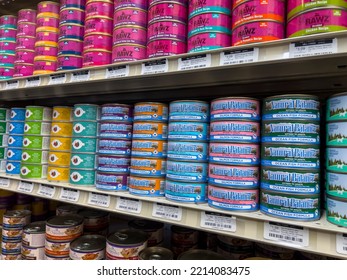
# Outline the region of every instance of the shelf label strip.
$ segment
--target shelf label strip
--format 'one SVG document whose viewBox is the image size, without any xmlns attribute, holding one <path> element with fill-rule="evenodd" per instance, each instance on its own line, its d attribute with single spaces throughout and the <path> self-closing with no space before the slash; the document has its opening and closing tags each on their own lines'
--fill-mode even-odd
<svg viewBox="0 0 347 280">
<path fill-rule="evenodd" d="M 141 75 L 156 74 L 168 72 L 168 60 L 166 59 L 158 59 L 160 60 L 156 60 L 142 63 L 141 70 Z"/>
<path fill-rule="evenodd" d="M 56 190 L 57 189 L 53 186 L 50 186 L 42 184 L 39 185 L 38 194 L 45 197 L 52 198 L 54 197 Z"/>
<path fill-rule="evenodd" d="M 236 218 L 231 215 L 212 212 L 206 211 L 202 211 L 201 213 L 200 226 L 203 228 L 232 232 L 236 232 Z"/>
<path fill-rule="evenodd" d="M 221 66 L 230 65 L 234 65 L 246 63 L 257 62 L 259 59 L 259 48 L 249 48 L 247 49 L 238 50 L 232 51 L 225 51 L 220 54 L 220 64 Z"/>
<path fill-rule="evenodd" d="M 347 234 L 337 233 L 336 238 L 336 252 L 340 254 L 347 255 Z"/>
<path fill-rule="evenodd" d="M 65 73 L 63 74 L 54 74 L 50 75 L 48 85 L 53 85 L 62 84 L 66 83 L 67 77 Z"/>
<path fill-rule="evenodd" d="M 124 211 L 126 212 L 140 214 L 142 210 L 142 203 L 141 201 L 137 199 L 127 198 L 117 197 L 116 206 L 116 210 Z"/>
<path fill-rule="evenodd" d="M 178 61 L 178 69 L 179 71 L 184 70 L 193 70 L 210 67 L 211 65 L 211 54 L 203 54 L 199 55 L 196 55 L 184 58 L 179 58 Z"/>
<path fill-rule="evenodd" d="M 111 78 L 118 78 L 125 77 L 129 76 L 129 65 L 120 65 L 122 66 L 118 66 L 110 67 L 106 69 L 106 73 L 105 77 L 106 79 Z"/>
<path fill-rule="evenodd" d="M 30 77 L 32 78 L 27 78 L 25 82 L 25 87 L 36 87 L 41 85 L 41 78 L 39 77 Z"/>
<path fill-rule="evenodd" d="M 91 70 L 84 70 L 80 71 L 74 72 L 71 74 L 71 81 L 69 82 L 80 82 L 89 81 L 91 76 L 90 71 Z"/>
<path fill-rule="evenodd" d="M 5 90 L 16 89 L 20 88 L 19 87 L 19 81 L 17 80 L 13 81 L 7 81 L 5 85 Z"/>
<path fill-rule="evenodd" d="M 10 186 L 10 179 L 2 178 L 0 178 L 0 187 L 5 188 L 9 188 Z"/>
<path fill-rule="evenodd" d="M 16 190 L 27 193 L 31 193 L 33 192 L 34 184 L 34 183 L 27 182 L 21 181 L 20 180 L 18 187 L 18 189 Z"/>
<path fill-rule="evenodd" d="M 160 203 L 154 203 L 153 205 L 152 216 L 164 219 L 172 220 L 177 221 L 181 221 L 182 219 L 182 208 L 178 206 L 171 206 Z"/>
<path fill-rule="evenodd" d="M 86 202 L 90 205 L 94 205 L 96 206 L 108 208 L 110 205 L 110 196 L 106 194 L 102 194 L 98 193 L 90 192 L 88 196 L 88 202 Z"/>
<path fill-rule="evenodd" d="M 77 202 L 79 200 L 80 192 L 81 191 L 77 190 L 66 188 L 62 188 L 61 191 L 59 199 L 68 201 L 73 202 Z"/>
<path fill-rule="evenodd" d="M 313 40 L 303 41 L 292 43 L 289 46 L 289 58 L 295 58 L 313 56 L 322 55 L 326 55 L 330 54 L 337 53 L 337 39 L 335 38 L 333 39 L 327 39 Z"/>
</svg>

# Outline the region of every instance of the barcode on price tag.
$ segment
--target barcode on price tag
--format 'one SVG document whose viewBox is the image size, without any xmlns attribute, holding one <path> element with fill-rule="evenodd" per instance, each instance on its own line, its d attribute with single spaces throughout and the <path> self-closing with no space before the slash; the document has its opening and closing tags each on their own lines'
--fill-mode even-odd
<svg viewBox="0 0 347 280">
<path fill-rule="evenodd" d="M 291 43 L 289 47 L 289 57 L 292 58 L 304 57 L 322 55 L 326 55 L 330 54 L 337 53 L 337 39 L 335 38 L 333 39 L 327 39 L 313 40 Z"/>
<path fill-rule="evenodd" d="M 33 192 L 34 184 L 34 183 L 20 181 L 18 187 L 18 189 L 16 190 L 27 193 L 31 193 Z"/>
<path fill-rule="evenodd" d="M 91 205 L 99 206 L 108 208 L 110 205 L 110 196 L 106 194 L 102 194 L 98 193 L 90 192 L 88 198 L 88 204 Z"/>
<path fill-rule="evenodd" d="M 7 81 L 5 87 L 6 90 L 14 89 L 18 89 L 19 87 L 19 81 L 17 80 L 13 81 Z"/>
<path fill-rule="evenodd" d="M 171 206 L 160 203 L 154 203 L 153 205 L 152 216 L 155 217 L 171 220 L 180 221 L 182 220 L 182 208 L 178 206 Z"/>
<path fill-rule="evenodd" d="M 129 65 L 122 65 L 120 66 L 116 66 L 107 68 L 106 71 L 106 78 L 116 78 L 125 77 L 129 76 Z"/>
<path fill-rule="evenodd" d="M 0 178 L 0 187 L 7 188 L 11 187 L 10 186 L 10 180 L 5 178 Z"/>
<path fill-rule="evenodd" d="M 279 223 L 271 222 L 264 222 L 264 238 L 270 240 L 281 242 L 298 246 L 308 247 L 309 243 L 309 231 L 307 228 Z"/>
<path fill-rule="evenodd" d="M 184 58 L 180 58 L 178 61 L 178 70 L 190 70 L 195 69 L 206 68 L 211 66 L 211 54 L 205 54 L 201 55 L 197 55 L 189 57 Z"/>
<path fill-rule="evenodd" d="M 67 188 L 62 188 L 61 191 L 60 195 L 60 199 L 63 200 L 74 202 L 77 202 L 79 200 L 80 192 L 81 191 Z"/>
<path fill-rule="evenodd" d="M 44 196 L 44 197 L 48 197 L 50 198 L 54 197 L 56 190 L 57 189 L 53 186 L 51 186 L 40 184 L 39 187 L 38 194 Z"/>
<path fill-rule="evenodd" d="M 90 79 L 90 71 L 88 70 L 85 70 L 81 71 L 73 72 L 71 78 L 71 82 L 80 82 L 89 81 Z"/>
<path fill-rule="evenodd" d="M 27 78 L 25 82 L 25 87 L 33 87 L 40 86 L 41 82 L 41 78 L 39 77 L 30 77 L 32 78 Z"/>
<path fill-rule="evenodd" d="M 220 54 L 220 65 L 233 65 L 246 63 L 257 62 L 259 58 L 259 48 L 249 48 L 247 49 L 238 50 L 232 51 L 225 51 Z"/>
<path fill-rule="evenodd" d="M 337 253 L 347 255 L 347 234 L 338 233 L 336 236 L 336 249 Z"/>
<path fill-rule="evenodd" d="M 212 212 L 206 211 L 202 211 L 201 214 L 200 226 L 204 228 L 216 229 L 219 230 L 223 231 L 236 232 L 236 218 L 232 216 L 227 214 L 223 214 Z"/>
<path fill-rule="evenodd" d="M 150 74 L 155 74 L 168 72 L 168 60 L 166 59 L 158 59 L 160 60 L 156 60 L 143 63 L 142 64 L 141 74 L 143 75 Z"/>
<path fill-rule="evenodd" d="M 142 209 L 142 202 L 139 200 L 130 198 L 126 198 L 118 197 L 116 203 L 116 209 L 122 211 L 133 213 L 137 213 L 137 214 L 141 213 Z"/>
<path fill-rule="evenodd" d="M 63 74 L 56 74 L 50 75 L 50 76 L 49 80 L 48 85 L 53 85 L 62 84 L 66 83 L 66 80 L 67 78 L 65 73 L 61 73 Z"/>
</svg>

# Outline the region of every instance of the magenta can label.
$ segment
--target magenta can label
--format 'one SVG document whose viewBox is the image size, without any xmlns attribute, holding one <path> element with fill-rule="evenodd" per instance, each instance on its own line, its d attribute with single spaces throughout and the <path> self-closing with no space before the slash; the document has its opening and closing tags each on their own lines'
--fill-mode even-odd
<svg viewBox="0 0 347 280">
<path fill-rule="evenodd" d="M 160 20 L 177 20 L 182 22 L 186 22 L 187 20 L 187 14 L 188 10 L 186 6 L 186 5 L 176 1 L 175 2 L 167 1 L 159 1 L 161 2 L 151 4 L 148 10 L 148 23 L 150 24 L 155 21 Z"/>
<path fill-rule="evenodd" d="M 0 54 L 0 65 L 13 65 L 15 61 L 15 55 L 13 54 Z"/>
<path fill-rule="evenodd" d="M 37 6 L 37 10 L 38 14 L 43 13 L 50 13 L 59 14 L 59 10 L 60 6 L 59 3 L 54 2 L 50 1 L 41 1 Z"/>
<path fill-rule="evenodd" d="M 95 1 L 91 1 L 87 3 L 86 8 L 86 18 L 88 19 L 89 17 L 98 16 L 112 18 L 114 11 L 114 6 L 112 2 Z"/>
<path fill-rule="evenodd" d="M 231 2 L 233 1 L 215 0 L 190 0 L 189 3 L 189 17 L 192 17 L 198 14 L 207 13 L 220 13 L 228 15 L 232 14 L 231 13 Z"/>
<path fill-rule="evenodd" d="M 25 77 L 33 75 L 34 70 L 34 66 L 33 65 L 25 64 L 15 64 L 14 73 L 13 77 Z"/>
<path fill-rule="evenodd" d="M 112 19 L 97 17 L 91 17 L 87 19 L 85 25 L 85 35 L 89 35 L 91 33 L 104 33 L 112 35 L 113 25 L 113 21 Z"/>
<path fill-rule="evenodd" d="M 35 37 L 18 36 L 17 39 L 17 44 L 14 43 L 16 49 L 23 49 L 34 50 L 36 41 Z M 4 49 L 6 45 L 1 42 L 0 43 L 0 48 Z M 9 49 L 15 49 L 10 45 L 8 45 Z M 5 46 L 2 46 L 3 45 Z"/>
<path fill-rule="evenodd" d="M 79 24 L 83 25 L 85 21 L 85 12 L 83 9 L 73 8 L 65 8 L 67 9 L 62 9 L 60 12 L 60 24 L 71 23 Z"/>
<path fill-rule="evenodd" d="M 183 22 L 168 20 L 164 20 L 166 21 L 156 21 L 152 23 L 148 26 L 148 40 L 158 39 L 165 38 L 170 38 L 177 39 L 183 41 L 187 40 L 186 39 L 186 24 Z"/>
<path fill-rule="evenodd" d="M 85 51 L 91 49 L 101 49 L 109 51 L 111 51 L 112 41 L 112 36 L 111 36 L 107 34 L 91 34 L 84 37 L 84 41 L 83 50 Z"/>
<path fill-rule="evenodd" d="M 18 23 L 17 32 L 17 36 L 26 36 L 35 37 L 36 33 L 36 24 L 34 23 L 24 22 L 20 22 L 22 23 Z"/>
<path fill-rule="evenodd" d="M 14 42 L 0 41 L 0 53 L 3 52 L 10 53 L 14 53 L 16 48 L 17 48 L 17 44 Z M 32 39 L 34 40 L 33 44 L 34 46 L 35 38 Z M 18 42 L 18 39 L 17 40 Z"/>
<path fill-rule="evenodd" d="M 134 25 L 139 26 L 145 28 L 147 27 L 147 11 L 145 10 L 140 9 L 136 8 L 131 8 L 127 7 L 129 8 L 119 9 L 115 10 L 113 20 L 114 18 L 114 26 L 117 27 L 125 25 Z"/>
<path fill-rule="evenodd" d="M 15 25 L 13 26 L 17 25 L 17 17 L 15 16 L 9 15 L 5 15 L 0 17 L 0 25 Z"/>
<path fill-rule="evenodd" d="M 100 130 L 99 128 L 100 133 L 100 137 L 110 138 L 123 139 L 131 139 L 132 137 L 132 124 L 124 122 L 101 121 L 100 124 Z"/>
<path fill-rule="evenodd" d="M 146 47 L 141 45 L 129 44 L 122 44 L 118 45 L 114 45 L 112 51 L 112 61 L 115 62 L 121 62 L 134 61 L 141 60 L 146 58 Z"/>
<path fill-rule="evenodd" d="M 190 37 L 194 35 L 199 33 L 212 32 L 219 32 L 229 34 L 231 34 L 231 19 L 229 15 L 222 14 L 216 13 L 202 13 L 204 14 L 199 14 L 189 19 L 188 24 L 188 37 Z"/>
<path fill-rule="evenodd" d="M 332 8 L 327 8 L 316 9 L 302 13 L 290 19 L 287 24 L 287 37 L 293 37 L 304 36 L 312 34 L 322 33 L 329 32 L 347 30 L 347 11 L 343 9 Z"/>
<path fill-rule="evenodd" d="M 278 40 L 284 38 L 284 27 L 283 23 L 272 21 L 256 21 L 243 24 L 234 29 L 232 33 L 232 45 L 235 46 L 252 43 L 264 42 Z"/>
<path fill-rule="evenodd" d="M 3 38 L 10 38 L 15 40 L 16 35 L 17 33 L 17 29 L 13 29 L 7 28 L 9 29 L 0 29 L 0 37 Z"/>
<path fill-rule="evenodd" d="M 22 22 L 28 22 L 35 23 L 36 21 L 36 17 L 37 15 L 36 10 L 30 9 L 22 9 L 18 11 L 18 24 Z"/>
<path fill-rule="evenodd" d="M 57 62 L 49 61 L 35 61 L 34 64 L 34 71 L 42 71 L 55 72 L 57 68 Z"/>
<path fill-rule="evenodd" d="M 226 33 L 211 32 L 208 32 L 204 33 L 199 33 L 188 38 L 188 52 L 197 52 L 204 51 L 213 50 L 225 47 L 229 47 L 231 44 L 231 37 L 230 35 Z"/>
<path fill-rule="evenodd" d="M 80 40 L 82 41 L 84 37 L 84 32 L 85 30 L 83 25 L 75 24 L 64 24 L 60 26 L 59 31 L 59 40 L 66 39 L 75 39 Z"/>
<path fill-rule="evenodd" d="M 63 70 L 71 70 L 81 68 L 83 63 L 83 59 L 82 56 L 72 55 L 66 55 L 62 56 L 58 56 L 58 65 L 57 69 L 58 71 Z"/>
<path fill-rule="evenodd" d="M 96 188 L 98 189 L 109 190 L 124 191 L 128 190 L 128 174 L 117 174 L 113 173 L 101 172 L 98 171 L 96 175 Z"/>
<path fill-rule="evenodd" d="M 59 19 L 55 17 L 38 17 L 37 20 L 37 27 L 52 27 L 57 28 L 59 25 Z"/>
<path fill-rule="evenodd" d="M 126 157 L 111 155 L 106 155 L 100 154 L 98 157 L 98 171 L 104 172 L 123 173 L 129 173 L 130 159 L 130 157 Z"/>
<path fill-rule="evenodd" d="M 0 68 L 0 77 L 6 77 L 10 78 L 13 77 L 14 73 L 14 69 L 13 68 L 1 67 Z"/>
<path fill-rule="evenodd" d="M 169 56 L 176 55 L 184 53 L 186 53 L 187 47 L 186 43 L 184 41 L 180 41 L 175 39 L 156 39 L 158 40 L 153 40 L 147 43 L 147 56 L 150 58 L 165 56 Z"/>
<path fill-rule="evenodd" d="M 208 183 L 212 185 L 224 187 L 252 188 L 257 188 L 259 185 L 259 167 L 255 166 L 240 166 L 222 165 L 209 163 L 209 168 Z"/>
<path fill-rule="evenodd" d="M 38 56 L 49 56 L 56 57 L 58 52 L 58 49 L 56 47 L 42 46 L 36 46 L 35 49 L 35 55 Z"/>
<path fill-rule="evenodd" d="M 82 55 L 83 47 L 83 42 L 82 40 L 74 39 L 63 39 L 58 41 L 58 55 Z"/>
<path fill-rule="evenodd" d="M 67 8 L 72 8 L 72 7 L 81 9 L 85 9 L 86 0 L 61 0 L 60 3 L 60 8 L 61 10 Z"/>
<path fill-rule="evenodd" d="M 95 50 L 91 49 L 83 53 L 83 67 L 97 66 L 111 64 L 112 57 L 112 53 L 108 51 L 100 50 Z"/>
<path fill-rule="evenodd" d="M 32 50 L 28 50 L 22 49 L 24 50 L 17 50 L 16 52 L 16 56 L 14 62 L 16 64 L 25 63 L 29 64 L 33 64 L 34 62 L 35 52 Z"/>
<path fill-rule="evenodd" d="M 41 31 L 36 33 L 36 42 L 40 41 L 44 41 L 57 42 L 58 40 L 58 35 L 60 34 L 53 32 L 45 31 Z"/>
<path fill-rule="evenodd" d="M 114 0 L 114 9 L 117 10 L 123 8 L 139 8 L 145 10 L 147 10 L 148 6 L 147 0 Z"/>
<path fill-rule="evenodd" d="M 119 155 L 126 156 L 130 156 L 131 152 L 131 141 L 129 140 L 123 140 L 108 138 L 100 138 L 99 143 L 99 152 L 100 154 Z"/>
<path fill-rule="evenodd" d="M 134 26 L 129 25 L 125 26 L 122 26 L 115 29 L 114 28 L 113 35 L 113 44 L 134 44 L 141 45 L 145 46 L 147 42 L 147 30 L 142 27 L 138 26 Z"/>
<path fill-rule="evenodd" d="M 115 104 L 105 104 L 101 106 L 101 120 L 110 120 L 119 121 L 132 122 L 133 120 L 133 108 L 131 105 L 123 104 L 119 104 L 113 103 Z"/>
</svg>

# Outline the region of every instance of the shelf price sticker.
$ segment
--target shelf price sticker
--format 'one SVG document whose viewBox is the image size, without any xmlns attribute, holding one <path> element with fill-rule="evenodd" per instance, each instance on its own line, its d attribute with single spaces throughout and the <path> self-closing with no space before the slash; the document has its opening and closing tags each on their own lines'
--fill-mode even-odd
<svg viewBox="0 0 347 280">
<path fill-rule="evenodd" d="M 110 200 L 111 202 L 110 196 L 106 194 L 102 194 L 93 192 L 90 192 L 88 198 L 88 202 L 86 202 L 90 205 L 98 206 L 108 208 L 110 205 Z"/>
<path fill-rule="evenodd" d="M 48 85 L 53 85 L 62 84 L 66 83 L 67 77 L 65 73 L 61 73 L 63 74 L 53 74 L 49 76 L 49 80 Z"/>
<path fill-rule="evenodd" d="M 91 70 L 83 70 L 81 71 L 73 72 L 71 76 L 71 81 L 69 82 L 80 82 L 89 81 L 91 76 L 90 71 Z"/>
<path fill-rule="evenodd" d="M 116 209 L 118 210 L 127 212 L 132 213 L 140 214 L 142 210 L 142 203 L 140 200 L 131 198 L 127 198 L 117 197 L 116 205 Z"/>
<path fill-rule="evenodd" d="M 125 77 L 129 76 L 129 65 L 122 65 L 120 66 L 108 67 L 106 70 L 106 79 L 111 78 L 118 78 Z"/>
<path fill-rule="evenodd" d="M 0 178 L 0 187 L 5 188 L 9 188 L 10 186 L 10 179 L 2 178 Z"/>
<path fill-rule="evenodd" d="M 336 238 L 336 249 L 337 253 L 347 255 L 347 234 L 337 233 Z"/>
<path fill-rule="evenodd" d="M 203 228 L 214 229 L 224 231 L 232 232 L 236 232 L 236 218 L 231 215 L 212 212 L 206 211 L 202 211 L 201 213 L 200 226 Z"/>
<path fill-rule="evenodd" d="M 18 189 L 16 190 L 27 193 L 31 193 L 33 192 L 34 184 L 35 183 L 20 181 L 18 187 Z"/>
<path fill-rule="evenodd" d="M 290 44 L 289 49 L 289 58 L 295 58 L 312 56 L 323 55 L 327 55 L 335 53 L 337 53 L 337 39 L 335 38 L 333 39 L 323 39 L 315 40 L 303 41 L 292 43 Z"/>
<path fill-rule="evenodd" d="M 178 70 L 193 70 L 210 67 L 211 65 L 211 54 L 204 54 L 200 55 L 196 55 L 184 58 L 179 58 L 178 63 Z"/>
<path fill-rule="evenodd" d="M 307 247 L 309 244 L 309 230 L 303 227 L 274 222 L 264 222 L 264 239 L 271 240 L 288 244 L 291 244 L 297 246 Z"/>
<path fill-rule="evenodd" d="M 76 190 L 68 188 L 62 188 L 61 191 L 59 199 L 64 200 L 72 202 L 77 202 L 79 200 L 80 192 L 79 190 Z"/>
<path fill-rule="evenodd" d="M 30 77 L 32 78 L 27 78 L 25 82 L 25 87 L 33 87 L 40 86 L 41 84 L 41 78 L 39 77 Z"/>
<path fill-rule="evenodd" d="M 39 185 L 38 194 L 45 197 L 52 198 L 54 197 L 56 190 L 57 189 L 53 186 L 50 186 L 42 184 Z"/>
<path fill-rule="evenodd" d="M 153 205 L 152 216 L 155 217 L 171 220 L 177 221 L 181 221 L 182 219 L 182 208 L 178 206 L 173 206 L 160 203 L 154 203 Z"/>
<path fill-rule="evenodd" d="M 259 59 L 259 48 L 249 48 L 245 49 L 232 51 L 225 51 L 221 53 L 220 54 L 220 64 L 221 66 L 230 65 L 234 65 L 246 63 L 257 62 Z"/>
<path fill-rule="evenodd" d="M 141 75 L 156 74 L 168 72 L 168 60 L 166 59 L 158 59 L 160 60 L 156 60 L 142 63 L 141 74 Z"/>
<path fill-rule="evenodd" d="M 13 81 L 7 81 L 5 85 L 5 90 L 16 89 L 20 88 L 19 87 L 19 81 L 17 80 Z"/>
</svg>

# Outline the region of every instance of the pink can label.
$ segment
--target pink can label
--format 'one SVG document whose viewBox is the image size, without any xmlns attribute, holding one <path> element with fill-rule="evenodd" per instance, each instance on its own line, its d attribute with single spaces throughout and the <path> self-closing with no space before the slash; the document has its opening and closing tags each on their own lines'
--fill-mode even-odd
<svg viewBox="0 0 347 280">
<path fill-rule="evenodd" d="M 244 24 L 234 29 L 232 35 L 232 45 L 235 46 L 252 43 L 264 42 L 278 40 L 284 38 L 284 25 L 280 23 L 276 22 L 266 21 L 258 21 Z"/>
<path fill-rule="evenodd" d="M 0 67 L 0 77 L 13 77 L 14 73 L 14 69 L 12 68 L 10 68 Z"/>
<path fill-rule="evenodd" d="M 83 56 L 83 67 L 97 66 L 111 64 L 112 57 L 112 53 L 111 52 L 103 51 L 98 51 L 94 50 L 96 51 L 89 51 L 84 53 Z"/>
<path fill-rule="evenodd" d="M 52 13 L 59 14 L 59 10 L 60 6 L 59 3 L 55 3 L 50 1 L 42 1 L 44 2 L 40 2 L 37 6 L 37 12 L 38 14 L 43 13 Z"/>
<path fill-rule="evenodd" d="M 13 77 L 24 77 L 33 75 L 34 67 L 33 65 L 27 65 L 19 64 L 15 64 L 14 74 Z"/>
<path fill-rule="evenodd" d="M 260 139 L 260 122 L 242 121 L 213 121 L 210 125 L 210 138 L 211 142 L 215 141 L 226 142 L 232 141 L 241 142 L 249 142 L 258 143 Z"/>
<path fill-rule="evenodd" d="M 95 16 L 100 16 L 105 17 L 112 18 L 114 10 L 114 6 L 113 3 L 103 2 L 96 1 L 94 2 L 89 2 L 86 7 L 86 18 L 92 17 Z"/>
<path fill-rule="evenodd" d="M 188 37 L 190 37 L 198 33 L 211 32 L 223 32 L 229 34 L 231 34 L 231 28 L 230 30 L 231 23 L 231 19 L 229 15 L 215 13 L 215 14 L 210 13 L 206 13 L 204 14 L 200 14 L 193 17 L 189 19 L 188 24 Z"/>
<path fill-rule="evenodd" d="M 85 11 L 81 9 L 72 8 L 68 8 L 60 11 L 60 24 L 68 23 L 83 24 L 84 24 L 85 18 Z"/>
<path fill-rule="evenodd" d="M 172 1 L 168 0 L 170 1 L 164 0 L 148 0 L 148 4 L 149 6 L 160 3 L 161 2 L 173 2 L 180 3 L 182 5 L 187 6 L 188 0 L 174 0 Z"/>
<path fill-rule="evenodd" d="M 52 17 L 42 17 L 37 19 L 37 27 L 51 27 L 58 28 L 59 24 L 59 19 Z"/>
<path fill-rule="evenodd" d="M 35 37 L 36 33 L 36 24 L 34 23 L 21 22 L 23 23 L 18 23 L 17 32 L 17 37 L 20 36 L 26 36 Z"/>
<path fill-rule="evenodd" d="M 57 62 L 47 61 L 35 61 L 34 64 L 34 71 L 52 71 L 52 72 L 56 71 L 57 67 Z"/>
<path fill-rule="evenodd" d="M 82 56 L 59 56 L 58 59 L 58 66 L 57 70 L 66 70 L 82 68 L 83 60 Z"/>
<path fill-rule="evenodd" d="M 112 61 L 115 62 L 121 62 L 134 61 L 141 60 L 146 58 L 146 47 L 141 45 L 136 45 L 128 44 L 130 45 L 123 44 L 121 45 L 116 45 L 113 47 L 112 54 Z"/>
<path fill-rule="evenodd" d="M 139 8 L 145 10 L 147 10 L 148 6 L 147 0 L 114 0 L 114 9 L 116 10 L 122 8 Z"/>
<path fill-rule="evenodd" d="M 64 39 L 72 39 L 83 40 L 84 32 L 84 27 L 83 25 L 71 24 L 63 24 L 65 25 L 61 25 L 59 31 L 59 40 Z"/>
<path fill-rule="evenodd" d="M 86 20 L 85 29 L 85 35 L 89 35 L 91 33 L 106 33 L 112 35 L 113 24 L 113 20 L 104 18 L 93 17 Z"/>
<path fill-rule="evenodd" d="M 16 49 L 23 49 L 34 50 L 35 46 L 35 41 L 36 41 L 35 37 L 17 37 L 17 42 Z M 2 47 L 1 45 L 1 41 L 0 43 L 0 47 Z M 3 47 L 5 47 L 4 45 Z"/>
<path fill-rule="evenodd" d="M 18 11 L 18 23 L 25 22 L 36 23 L 36 17 L 37 15 L 36 10 L 30 9 L 23 9 Z"/>
<path fill-rule="evenodd" d="M 147 11 L 145 10 L 140 9 L 136 8 L 123 8 L 125 9 L 120 9 L 115 11 L 114 14 L 114 26 L 116 27 L 124 25 L 135 25 L 143 27 L 147 27 Z"/>
<path fill-rule="evenodd" d="M 34 62 L 35 52 L 30 50 L 17 50 L 16 53 L 15 64 L 22 63 L 33 64 Z"/>
<path fill-rule="evenodd" d="M 80 55 L 82 54 L 83 46 L 83 41 L 74 39 L 62 39 L 64 40 L 60 40 L 58 44 L 58 55 L 67 54 L 71 54 Z"/>
<path fill-rule="evenodd" d="M 15 25 L 13 26 L 17 25 L 17 17 L 15 16 L 9 15 L 5 15 L 0 17 L 0 25 Z"/>
<path fill-rule="evenodd" d="M 260 120 L 260 104 L 259 100 L 248 98 L 241 98 L 233 97 L 231 98 L 225 98 L 213 100 L 211 103 L 211 121 L 218 120 L 244 119 L 255 120 Z"/>
<path fill-rule="evenodd" d="M 158 39 L 163 38 L 168 38 L 177 39 L 183 41 L 187 40 L 186 39 L 186 32 L 187 28 L 185 23 L 183 23 L 176 21 L 171 21 L 168 20 L 164 21 L 158 21 L 154 22 L 148 26 L 148 40 Z"/>
<path fill-rule="evenodd" d="M 109 51 L 113 50 L 112 49 L 112 36 L 100 34 L 93 34 L 84 37 L 84 45 L 83 50 L 94 49 L 103 49 Z"/>
<path fill-rule="evenodd" d="M 194 15 L 205 13 L 222 13 L 228 15 L 232 14 L 231 13 L 231 2 L 233 1 L 217 0 L 190 0 L 189 3 L 189 17 L 196 16 Z"/>
<path fill-rule="evenodd" d="M 187 20 L 187 7 L 177 2 L 166 2 L 160 3 L 161 2 L 153 4 L 149 7 L 148 12 L 148 22 L 149 24 L 157 20 L 177 20 L 182 22 L 186 22 Z"/>
<path fill-rule="evenodd" d="M 15 55 L 11 54 L 13 55 L 5 54 L 0 54 L 0 64 L 4 65 L 5 64 L 14 64 L 15 60 Z"/>
<path fill-rule="evenodd" d="M 17 29 L 0 29 L 0 37 L 5 38 L 15 38 L 17 34 Z"/>
<path fill-rule="evenodd" d="M 150 58 L 154 57 L 169 56 L 174 55 L 181 54 L 186 52 L 186 43 L 184 42 L 172 39 L 158 39 L 160 40 L 156 40 L 150 41 L 147 45 L 147 56 Z"/>
<path fill-rule="evenodd" d="M 287 36 L 292 37 L 303 36 L 313 34 L 326 32 L 341 31 L 347 29 L 347 10 L 327 8 L 313 11 L 309 11 L 292 18 L 287 24 Z"/>
<path fill-rule="evenodd" d="M 52 32 L 37 32 L 36 35 L 36 41 L 46 41 L 57 42 L 58 40 L 58 33 Z"/>
<path fill-rule="evenodd" d="M 188 40 L 188 52 L 195 52 L 212 50 L 225 47 L 229 47 L 231 44 L 231 36 L 225 33 L 209 32 L 205 33 L 200 33 L 190 37 Z"/>
<path fill-rule="evenodd" d="M 132 44 L 136 44 L 145 46 L 147 42 L 147 30 L 141 27 L 135 26 L 123 26 L 125 27 L 116 28 L 113 33 L 113 43 L 116 44 L 127 44 L 131 43 Z"/>
<path fill-rule="evenodd" d="M 15 42 L 8 42 L 0 41 L 0 50 L 5 51 L 7 51 L 14 52 L 14 51 L 16 47 L 17 46 Z M 34 41 L 35 43 L 35 38 L 33 39 Z M 18 38 L 17 41 L 18 43 Z"/>
<path fill-rule="evenodd" d="M 53 47 L 52 47 L 39 46 L 35 47 L 35 55 L 38 56 L 57 56 L 58 50 L 57 48 Z"/>
</svg>

